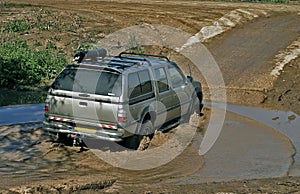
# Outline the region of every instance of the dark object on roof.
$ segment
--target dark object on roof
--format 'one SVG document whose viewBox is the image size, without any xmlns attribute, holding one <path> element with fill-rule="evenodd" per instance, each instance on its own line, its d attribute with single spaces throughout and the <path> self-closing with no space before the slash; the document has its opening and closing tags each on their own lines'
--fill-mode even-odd
<svg viewBox="0 0 300 194">
<path fill-rule="evenodd" d="M 102 58 L 102 60 L 107 56 L 107 52 L 106 50 L 102 48 L 102 49 L 86 51 L 82 51 L 76 54 L 75 55 L 73 60 L 79 63 L 81 63 L 83 61 L 96 61 L 100 58 Z"/>
</svg>

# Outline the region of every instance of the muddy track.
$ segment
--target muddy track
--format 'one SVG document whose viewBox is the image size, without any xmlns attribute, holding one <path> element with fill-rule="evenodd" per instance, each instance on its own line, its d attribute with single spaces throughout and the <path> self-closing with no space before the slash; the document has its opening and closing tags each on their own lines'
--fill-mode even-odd
<svg viewBox="0 0 300 194">
<path fill-rule="evenodd" d="M 253 22 L 233 29 L 228 33 L 221 35 L 206 45 L 213 55 L 222 71 L 224 80 L 228 91 L 228 100 L 232 103 L 238 103 L 253 104 L 257 104 L 263 102 L 265 97 L 266 97 L 264 91 L 271 89 L 275 78 L 270 74 L 275 66 L 274 57 L 282 50 L 283 50 L 300 37 L 300 25 L 299 21 L 300 17 L 298 13 L 290 13 L 288 14 L 280 14 L 274 15 L 268 18 L 260 18 Z M 250 100 L 254 97 L 253 101 Z"/>
<path fill-rule="evenodd" d="M 125 193 L 131 189 L 135 189 L 136 193 L 142 193 L 153 189 L 158 192 L 168 187 L 167 192 L 179 187 L 175 192 L 180 192 L 180 186 L 169 183 L 180 178 L 187 178 L 194 174 L 195 179 L 200 179 L 195 172 L 202 168 L 203 160 L 198 154 L 197 148 L 189 147 L 172 162 L 159 168 L 136 172 L 115 168 L 96 157 L 90 150 L 81 152 L 76 148 L 61 146 L 57 144 L 52 144 L 44 139 L 49 137 L 35 129 L 30 133 L 22 131 L 21 127 L 11 126 L 7 128 L 1 128 L 1 133 L 8 132 L 3 140 L 7 145 L 18 141 L 21 136 L 31 138 L 40 136 L 43 141 L 30 144 L 26 140 L 20 144 L 29 151 L 15 156 L 14 153 L 5 152 L 8 148 L 3 149 L 7 158 L 2 158 L 3 162 L 0 171 L 4 178 L 0 189 L 17 187 L 17 191 L 26 192 L 26 184 L 29 188 L 34 188 L 35 193 L 41 188 L 53 190 L 58 192 L 66 187 L 64 191 L 71 192 L 73 187 L 78 190 L 88 189 L 95 193 L 102 189 L 107 187 L 106 192 L 118 192 Z M 231 102 L 245 102 L 245 96 L 241 95 L 240 90 L 246 91 L 250 100 L 260 95 L 263 101 L 264 97 L 263 88 L 268 88 L 272 79 L 269 74 L 273 67 L 272 61 L 277 52 L 285 48 L 293 41 L 299 37 L 299 23 L 296 18 L 300 16 L 294 13 L 276 15 L 278 11 L 269 18 L 258 18 L 247 24 L 239 25 L 229 32 L 211 40 L 206 44 L 215 57 L 222 70 L 227 87 L 233 90 Z M 164 2 L 149 3 L 145 1 L 140 2 L 112 1 L 86 1 L 82 2 L 57 0 L 48 2 L 37 0 L 34 4 L 46 5 L 45 9 L 56 9 L 75 13 L 85 18 L 84 26 L 90 28 L 107 27 L 112 31 L 133 25 L 145 23 L 170 25 L 195 35 L 202 27 L 210 25 L 225 14 L 240 7 L 249 8 L 249 4 L 233 4 L 201 3 L 197 2 L 191 3 L 172 1 L 168 5 Z M 245 164 L 251 163 L 253 168 L 250 173 L 257 173 L 256 162 L 267 167 L 262 167 L 268 174 L 269 165 L 277 167 L 283 165 L 272 163 L 267 163 L 269 156 L 264 154 L 274 147 L 273 143 L 277 141 L 278 150 L 282 149 L 285 154 L 277 156 L 284 165 L 284 169 L 280 173 L 285 173 L 285 162 L 289 161 L 293 151 L 285 139 L 273 135 L 273 131 L 262 126 L 256 127 L 256 123 L 252 124 L 258 132 L 262 130 L 266 139 L 270 136 L 274 137 L 274 142 L 264 142 L 263 146 L 264 150 L 254 146 L 262 145 L 257 134 L 251 135 L 258 141 L 255 145 L 241 129 L 247 129 L 235 118 L 226 122 L 227 131 L 221 140 L 219 150 L 227 149 L 231 151 L 230 147 L 224 146 L 229 141 L 231 146 L 239 151 L 246 152 L 249 145 L 254 147 L 251 153 L 256 156 L 255 148 L 260 150 L 260 159 L 265 162 L 246 160 Z M 279 6 L 256 5 L 252 7 L 270 11 L 274 7 L 277 11 L 283 9 Z M 238 133 L 243 137 L 247 145 L 243 144 L 243 150 L 238 149 L 241 140 L 234 135 Z M 187 193 L 198 191 L 199 187 L 189 185 Z M 229 171 L 234 168 L 229 158 L 225 156 Z M 212 166 L 217 171 L 216 175 L 223 170 L 222 165 Z M 222 160 L 216 154 L 209 157 L 211 161 Z M 23 0 L 19 1 L 13 0 L 17 2 L 34 3 L 31 1 Z M 31 159 L 26 158 L 28 154 L 36 154 Z M 19 173 L 10 173 L 15 167 Z M 230 141 L 230 137 L 235 137 L 234 141 Z M 248 166 L 241 165 L 237 167 L 243 168 Z M 259 92 L 254 95 L 250 91 Z M 8 160 L 11 165 L 5 165 Z M 212 183 L 210 189 L 216 186 Z M 241 155 L 237 154 L 236 159 Z M 251 131 L 251 127 L 247 132 Z M 245 180 L 242 184 L 246 184 Z"/>
<path fill-rule="evenodd" d="M 273 16 L 269 18 L 261 18 L 254 22 L 236 28 L 210 42 L 207 46 L 214 56 L 222 71 L 225 82 L 228 87 L 252 88 L 265 89 L 269 88 L 272 80 L 270 80 L 271 75 L 270 74 L 274 64 L 272 62 L 277 53 L 287 47 L 300 36 L 300 25 L 299 21 L 300 17 L 297 12 L 290 14 L 284 14 Z"/>
</svg>

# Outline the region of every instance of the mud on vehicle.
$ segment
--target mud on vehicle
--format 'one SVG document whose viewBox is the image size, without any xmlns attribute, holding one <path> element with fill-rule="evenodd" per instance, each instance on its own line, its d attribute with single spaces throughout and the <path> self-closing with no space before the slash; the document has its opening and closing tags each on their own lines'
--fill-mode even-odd
<svg viewBox="0 0 300 194">
<path fill-rule="evenodd" d="M 129 53 L 123 52 L 117 56 L 109 57 L 104 49 L 82 52 L 75 55 L 74 59 L 75 63 L 67 65 L 57 77 L 51 86 L 46 99 L 45 110 L 45 120 L 43 123 L 43 129 L 54 133 L 71 136 L 76 139 L 81 139 L 86 136 L 106 140 L 119 142 L 130 137 L 133 141 L 139 141 L 141 137 L 153 134 L 155 130 L 159 130 L 163 131 L 177 125 L 181 122 L 189 121 L 190 116 L 195 112 L 200 115 L 202 107 L 202 91 L 200 82 L 196 81 L 190 76 L 185 76 L 182 71 L 176 63 L 171 61 L 165 56 Z"/>
</svg>

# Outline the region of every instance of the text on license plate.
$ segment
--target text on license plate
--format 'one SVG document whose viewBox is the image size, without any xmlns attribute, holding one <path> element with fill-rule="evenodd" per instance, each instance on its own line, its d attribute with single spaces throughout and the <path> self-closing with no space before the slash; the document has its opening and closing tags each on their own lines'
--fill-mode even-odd
<svg viewBox="0 0 300 194">
<path fill-rule="evenodd" d="M 81 127 L 75 127 L 76 132 L 77 131 L 91 133 L 96 133 L 96 130 L 94 129 L 85 128 Z"/>
</svg>

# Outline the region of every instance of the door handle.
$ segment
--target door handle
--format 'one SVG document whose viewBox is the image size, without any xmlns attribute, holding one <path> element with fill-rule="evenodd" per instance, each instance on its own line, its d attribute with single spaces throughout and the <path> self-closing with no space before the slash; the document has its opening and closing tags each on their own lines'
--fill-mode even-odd
<svg viewBox="0 0 300 194">
<path fill-rule="evenodd" d="M 79 105 L 83 106 L 87 106 L 88 105 L 87 102 L 79 102 Z"/>
</svg>

